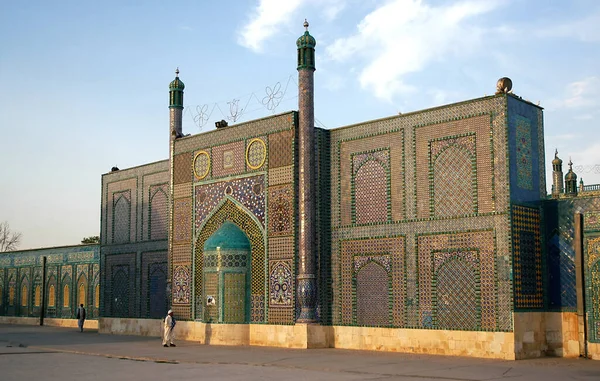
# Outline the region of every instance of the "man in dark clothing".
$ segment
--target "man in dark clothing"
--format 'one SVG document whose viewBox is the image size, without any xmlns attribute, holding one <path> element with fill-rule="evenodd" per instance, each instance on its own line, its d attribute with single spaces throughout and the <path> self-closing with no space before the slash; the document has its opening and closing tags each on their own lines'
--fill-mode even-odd
<svg viewBox="0 0 600 381">
<path fill-rule="evenodd" d="M 85 322 L 86 315 L 86 311 L 83 304 L 80 304 L 80 305 L 77 310 L 77 313 L 78 325 L 80 329 L 80 332 L 83 332 L 84 320 Z"/>
</svg>

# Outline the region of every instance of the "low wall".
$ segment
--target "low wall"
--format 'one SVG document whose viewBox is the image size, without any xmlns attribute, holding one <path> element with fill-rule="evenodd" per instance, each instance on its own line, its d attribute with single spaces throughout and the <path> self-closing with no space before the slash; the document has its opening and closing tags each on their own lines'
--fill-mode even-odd
<svg viewBox="0 0 600 381">
<path fill-rule="evenodd" d="M 35 317 L 20 317 L 4 316 L 0 316 L 0 324 L 30 325 L 39 325 L 40 318 Z M 48 318 L 44 318 L 44 326 L 65 327 L 78 328 L 77 319 L 66 319 Z M 98 320 L 90 320 L 85 320 L 84 329 L 98 329 Z"/>
</svg>

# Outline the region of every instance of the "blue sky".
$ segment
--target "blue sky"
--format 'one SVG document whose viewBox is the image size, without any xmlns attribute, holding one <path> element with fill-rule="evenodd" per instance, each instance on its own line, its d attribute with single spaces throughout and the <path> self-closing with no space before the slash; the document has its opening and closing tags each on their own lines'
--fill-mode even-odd
<svg viewBox="0 0 600 381">
<path fill-rule="evenodd" d="M 513 92 L 545 108 L 546 160 L 551 160 L 556 147 L 566 164 L 570 155 L 585 184 L 600 183 L 600 142 L 597 131 L 600 112 L 600 2 L 593 0 L 463 0 L 388 0 L 264 0 L 256 1 L 101 1 L 25 1 L 0 3 L 0 159 L 3 164 L 0 191 L 0 221 L 8 221 L 13 229 L 24 233 L 20 249 L 76 244 L 85 236 L 99 235 L 101 175 L 115 165 L 124 168 L 168 158 L 168 86 L 178 66 L 185 88 L 184 134 L 211 130 L 216 120 L 232 118 L 230 106 L 237 100 L 237 122 L 254 119 L 297 108 L 296 61 L 296 38 L 303 33 L 302 22 L 308 17 L 311 33 L 317 40 L 317 70 L 315 74 L 315 114 L 319 127 L 331 128 L 492 94 L 498 77 L 507 76 L 513 80 Z M 268 104 L 267 92 L 279 95 Z"/>
</svg>

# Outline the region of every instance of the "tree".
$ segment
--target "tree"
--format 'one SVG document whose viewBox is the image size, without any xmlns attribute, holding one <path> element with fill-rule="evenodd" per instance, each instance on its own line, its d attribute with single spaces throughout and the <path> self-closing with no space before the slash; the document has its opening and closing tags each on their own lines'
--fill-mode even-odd
<svg viewBox="0 0 600 381">
<path fill-rule="evenodd" d="M 10 227 L 7 221 L 5 221 L 0 223 L 0 252 L 4 252 L 9 251 L 16 250 L 20 243 L 22 236 L 20 232 L 15 232 L 11 231 Z"/>
<path fill-rule="evenodd" d="M 98 236 L 89 236 L 91 237 L 86 237 L 82 239 L 81 243 L 84 244 L 96 244 L 100 242 L 100 237 Z"/>
</svg>

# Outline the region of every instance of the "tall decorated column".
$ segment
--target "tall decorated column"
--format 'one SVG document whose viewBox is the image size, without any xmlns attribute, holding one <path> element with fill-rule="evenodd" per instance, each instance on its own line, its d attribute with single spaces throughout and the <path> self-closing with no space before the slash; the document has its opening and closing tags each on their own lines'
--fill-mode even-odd
<svg viewBox="0 0 600 381">
<path fill-rule="evenodd" d="M 297 297 L 301 312 L 297 318 L 297 323 L 309 323 L 316 322 L 316 291 L 315 228 L 314 221 L 315 217 L 314 144 L 314 87 L 315 51 L 316 41 L 308 32 L 308 23 L 305 19 L 304 26 L 306 30 L 297 40 L 298 56 L 299 110 L 298 133 L 298 153 L 299 157 L 298 164 L 299 169 L 298 204 L 299 218 L 298 249 Z"/>
<path fill-rule="evenodd" d="M 169 221 L 168 232 L 168 264 L 167 287 L 167 295 L 170 301 L 171 299 L 172 254 L 173 250 L 173 211 L 174 189 L 174 164 L 173 160 L 174 150 L 174 143 L 176 139 L 183 136 L 182 127 L 183 99 L 183 91 L 185 87 L 184 83 L 179 78 L 179 71 L 177 67 L 176 72 L 176 77 L 169 85 L 169 110 L 170 114 L 169 161 L 169 191 L 168 214 Z"/>
</svg>

